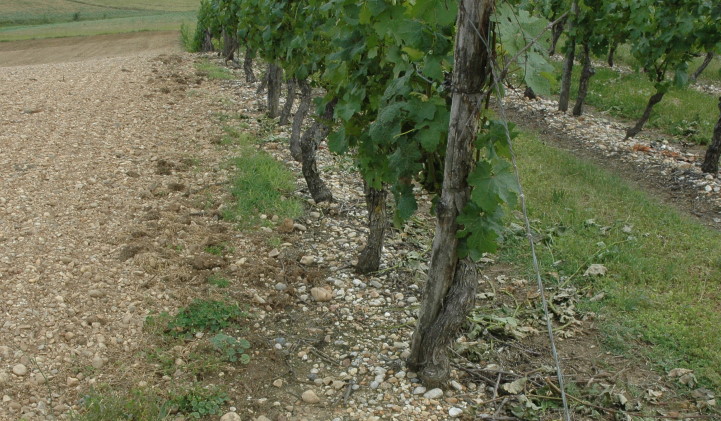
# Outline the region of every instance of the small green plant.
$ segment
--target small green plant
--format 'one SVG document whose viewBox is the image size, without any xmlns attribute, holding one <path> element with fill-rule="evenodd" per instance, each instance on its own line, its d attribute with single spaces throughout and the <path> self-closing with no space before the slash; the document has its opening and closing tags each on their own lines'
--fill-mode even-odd
<svg viewBox="0 0 721 421">
<path fill-rule="evenodd" d="M 134 389 L 128 392 L 120 392 L 108 389 L 101 388 L 91 390 L 89 394 L 82 398 L 83 408 L 80 414 L 71 414 L 71 419 L 79 421 L 130 420 L 139 420 L 158 421 L 167 419 L 172 405 L 169 401 L 151 390 L 139 389 Z"/>
<path fill-rule="evenodd" d="M 221 276 L 213 275 L 206 280 L 211 284 L 220 288 L 227 288 L 230 284 L 230 280 Z"/>
<path fill-rule="evenodd" d="M 220 301 L 204 300 L 195 300 L 187 307 L 179 311 L 167 324 L 167 330 L 170 335 L 178 337 L 183 336 L 189 336 L 201 331 L 217 332 L 229 326 L 237 319 L 246 315 L 237 305 L 225 303 Z"/>
<path fill-rule="evenodd" d="M 276 235 L 272 235 L 267 238 L 267 242 L 269 246 L 270 247 L 275 248 L 280 247 L 282 243 L 282 239 L 278 236 Z"/>
<path fill-rule="evenodd" d="M 560 203 L 565 199 L 566 195 L 566 191 L 562 189 L 556 189 L 554 188 L 551 193 L 551 198 L 552 202 L 556 204 Z"/>
<path fill-rule="evenodd" d="M 221 406 L 229 400 L 226 393 L 216 387 L 211 387 L 207 388 L 197 385 L 181 394 L 175 396 L 172 401 L 177 407 L 179 412 L 187 415 L 192 418 L 199 419 L 206 416 L 219 414 Z"/>
<path fill-rule="evenodd" d="M 700 128 L 699 119 L 697 115 L 696 118 L 692 120 L 682 120 L 675 125 L 671 130 L 671 134 L 685 138 L 695 143 L 702 144 L 708 143 L 708 139 L 703 138 L 700 134 L 701 129 Z"/>
<path fill-rule="evenodd" d="M 240 361 L 241 363 L 246 364 L 250 361 L 250 356 L 244 352 L 250 348 L 250 343 L 245 339 L 241 338 L 239 339 L 220 333 L 209 339 L 214 349 L 222 354 L 225 360 L 232 362 Z"/>
<path fill-rule="evenodd" d="M 222 244 L 218 244 L 214 245 L 210 245 L 205 248 L 205 252 L 218 256 L 222 256 L 225 252 L 226 251 L 226 247 Z"/>
<path fill-rule="evenodd" d="M 153 349 L 153 350 L 145 352 L 145 356 L 151 363 L 155 364 L 158 369 L 158 371 L 164 375 L 172 375 L 176 368 L 175 363 L 176 357 L 171 353 L 158 348 Z"/>
<path fill-rule="evenodd" d="M 241 123 L 240 127 L 237 128 L 232 126 L 226 125 L 223 126 L 223 130 L 226 134 L 222 137 L 218 143 L 225 146 L 240 145 L 248 145 L 256 142 L 257 139 L 255 137 L 248 133 L 240 131 L 239 128 L 247 128 L 247 123 Z"/>
<path fill-rule="evenodd" d="M 80 19 L 80 12 L 75 12 L 74 14 L 73 12 L 72 20 L 75 21 L 79 21 Z"/>
</svg>

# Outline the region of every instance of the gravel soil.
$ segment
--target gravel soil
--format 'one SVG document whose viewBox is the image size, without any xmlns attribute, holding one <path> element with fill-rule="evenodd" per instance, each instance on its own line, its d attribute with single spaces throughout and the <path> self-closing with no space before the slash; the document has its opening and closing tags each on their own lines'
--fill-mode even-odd
<svg viewBox="0 0 721 421">
<path fill-rule="evenodd" d="M 171 231 L 187 239 L 207 237 L 214 222 L 195 207 L 193 192 L 224 179 L 225 173 L 217 167 L 226 156 L 207 139 L 219 135 L 220 128 L 209 118 L 209 112 L 220 107 L 217 99 L 205 94 L 204 79 L 195 75 L 191 56 L 137 53 L 130 56 L 48 64 L 0 67 L 0 291 L 0 387 L 3 397 L 0 419 L 18 419 L 20 415 L 62 413 L 77 403 L 78 391 L 105 379 L 107 366 L 118 367 L 123 357 L 132 357 L 140 345 L 145 314 L 181 305 L 173 291 L 152 280 L 172 272 L 180 275 L 190 271 L 163 258 Z M 197 250 L 185 248 L 188 259 Z"/>
</svg>

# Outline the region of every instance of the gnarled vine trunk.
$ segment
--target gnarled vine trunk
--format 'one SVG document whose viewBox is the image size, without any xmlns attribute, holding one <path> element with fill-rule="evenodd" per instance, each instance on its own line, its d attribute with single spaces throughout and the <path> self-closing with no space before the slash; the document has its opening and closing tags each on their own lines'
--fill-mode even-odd
<svg viewBox="0 0 721 421">
<path fill-rule="evenodd" d="M 202 42 L 200 51 L 203 52 L 213 52 L 214 50 L 214 46 L 212 40 L 212 32 L 207 27 L 203 32 L 203 40 Z"/>
<path fill-rule="evenodd" d="M 641 130 L 650 117 L 653 107 L 659 102 L 660 102 L 665 94 L 665 91 L 659 91 L 657 90 L 655 94 L 650 97 L 646 107 L 641 117 L 634 126 L 627 129 L 626 132 L 626 139 L 631 138 L 638 134 Z"/>
<path fill-rule="evenodd" d="M 299 106 L 293 118 L 292 128 L 290 138 L 290 152 L 293 159 L 298 162 L 302 162 L 301 137 L 302 125 L 310 108 L 312 89 L 306 78 L 297 82 L 300 89 L 300 101 Z"/>
<path fill-rule="evenodd" d="M 316 153 L 318 146 L 323 139 L 325 139 L 330 131 L 334 111 L 337 100 L 332 100 L 326 106 L 322 115 L 318 116 L 311 126 L 304 133 L 301 140 L 302 164 L 302 171 L 311 195 L 313 199 L 316 203 L 333 200 L 332 194 L 320 176 L 317 168 L 316 159 Z"/>
<path fill-rule="evenodd" d="M 701 168 L 703 172 L 714 174 L 718 172 L 719 164 L 719 159 L 721 155 L 721 99 L 720 97 L 718 106 L 720 114 L 719 120 L 717 122 L 714 129 L 711 143 L 707 149 L 703 163 Z"/>
<path fill-rule="evenodd" d="M 549 49 L 549 56 L 553 56 L 555 54 L 556 50 L 557 43 L 561 36 L 563 32 L 567 19 L 567 17 L 553 24 L 552 30 L 552 34 L 551 45 Z M 555 15 L 553 19 L 550 20 L 555 20 Z"/>
<path fill-rule="evenodd" d="M 287 92 L 286 101 L 280 115 L 279 121 L 279 125 L 284 126 L 288 124 L 290 119 L 291 112 L 295 101 L 296 93 L 296 81 L 293 77 L 287 81 Z"/>
<path fill-rule="evenodd" d="M 705 57 L 703 62 L 702 63 L 691 76 L 690 79 L 692 83 L 696 82 L 698 78 L 710 63 L 714 57 L 714 53 L 712 52 L 708 52 Z"/>
<path fill-rule="evenodd" d="M 223 48 L 221 53 L 225 61 L 233 61 L 235 57 L 235 53 L 239 46 L 239 43 L 237 37 L 233 35 L 233 31 L 229 30 L 223 29 L 222 34 L 223 44 Z"/>
<path fill-rule="evenodd" d="M 467 313 L 473 308 L 477 279 L 476 266 L 469 258 L 459 259 L 458 255 L 457 218 L 468 202 L 471 193 L 467 178 L 475 163 L 473 151 L 483 99 L 482 93 L 490 82 L 489 53 L 494 47 L 491 40 L 490 18 L 495 6 L 495 0 L 460 0 L 457 23 L 454 57 L 452 104 L 441 197 L 437 205 L 437 220 L 427 281 L 408 360 L 409 369 L 417 372 L 425 385 L 429 387 L 443 386 L 450 376 L 450 364 L 447 352 L 459 329 L 465 322 Z"/>
<path fill-rule="evenodd" d="M 575 38 L 572 37 L 567 40 L 566 53 L 563 65 L 562 77 L 559 97 L 558 110 L 564 112 L 568 110 L 569 99 L 570 97 L 571 79 L 575 56 L 576 42 Z M 572 2 L 571 14 L 571 18 L 569 21 L 569 34 L 575 25 L 574 20 L 578 15 L 578 6 L 576 1 Z"/>
<path fill-rule="evenodd" d="M 256 80 L 255 75 L 253 69 L 253 60 L 254 52 L 248 49 L 247 50 L 244 58 L 243 67 L 247 83 L 254 83 Z"/>
<path fill-rule="evenodd" d="M 380 265 L 385 231 L 387 223 L 386 212 L 386 200 L 387 192 L 385 188 L 378 189 L 368 186 L 364 179 L 364 191 L 368 213 L 369 229 L 369 233 L 366 244 L 360 254 L 356 269 L 358 273 L 365 274 L 377 271 Z"/>
<path fill-rule="evenodd" d="M 607 58 L 607 63 L 609 67 L 613 68 L 614 67 L 614 63 L 615 53 L 618 45 L 619 44 L 615 42 L 610 45 Z"/>
<path fill-rule="evenodd" d="M 267 87 L 267 97 L 268 117 L 273 118 L 278 117 L 280 96 L 282 87 L 282 68 L 275 63 L 271 63 L 268 68 Z"/>
<path fill-rule="evenodd" d="M 270 66 L 267 66 L 266 69 L 265 73 L 262 74 L 261 78 L 261 82 L 258 87 L 256 91 L 256 94 L 260 95 L 261 94 L 265 91 L 268 85 L 268 78 L 270 74 Z"/>
<path fill-rule="evenodd" d="M 579 87 L 575 105 L 571 113 L 575 116 L 580 116 L 582 113 L 585 100 L 588 90 L 589 79 L 595 74 L 595 72 L 592 66 L 590 55 L 590 49 L 587 43 L 583 43 L 583 66 L 579 81 Z"/>
</svg>

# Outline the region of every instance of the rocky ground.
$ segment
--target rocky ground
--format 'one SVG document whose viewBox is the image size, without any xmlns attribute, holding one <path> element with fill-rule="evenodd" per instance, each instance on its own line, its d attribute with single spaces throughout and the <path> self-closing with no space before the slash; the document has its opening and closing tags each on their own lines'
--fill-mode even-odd
<svg viewBox="0 0 721 421">
<path fill-rule="evenodd" d="M 235 150 L 219 144 L 222 116 L 242 115 L 247 128 L 264 138 L 263 148 L 300 173 L 284 147 L 288 129 L 268 127 L 256 86 L 239 81 L 210 81 L 192 65 L 200 57 L 181 53 L 168 55 L 147 54 L 64 63 L 0 68 L 0 260 L 0 395 L 0 419 L 63 419 L 82 407 L 84 397 L 94 389 L 117 392 L 134 388 L 164 392 L 198 384 L 223 386 L 228 392 L 225 420 L 377 420 L 516 419 L 540 410 L 525 397 L 528 393 L 553 393 L 548 348 L 533 286 L 490 258 L 485 261 L 478 302 L 488 313 L 512 298 L 528 305 L 527 317 L 517 322 L 478 322 L 484 338 L 467 335 L 461 340 L 449 390 L 426 390 L 404 366 L 428 257 L 432 220 L 422 216 L 387 237 L 382 271 L 371 277 L 357 276 L 351 267 L 365 238 L 363 192 L 350 162 L 321 151 L 320 162 L 337 202 L 317 205 L 311 202 L 299 176 L 297 196 L 306 203 L 305 215 L 292 222 L 270 215 L 259 215 L 270 223 L 258 230 L 239 231 L 218 216 L 229 199 L 225 185 L 232 174 L 226 162 Z M 657 414 L 672 417 L 696 413 L 696 402 L 674 400 L 670 380 L 641 365 L 633 365 L 603 351 L 594 332 L 594 315 L 574 313 L 578 291 L 548 291 L 558 308 L 560 349 L 570 381 L 587 387 L 612 388 L 606 399 L 577 412 L 576 419 L 604 419 L 664 401 Z M 207 367 L 202 334 L 191 340 L 169 342 L 147 324 L 146 316 L 175 312 L 198 297 L 238 302 L 251 315 L 233 333 L 251 341 L 250 363 Z M 620 125 L 598 116 L 575 119 L 552 112 L 550 102 L 527 103 L 516 97 L 511 106 L 528 107 L 547 118 L 550 126 L 590 141 L 606 155 L 636 164 L 641 160 L 690 182 L 696 195 L 715 206 L 719 190 L 715 180 L 697 176 L 693 158 L 663 141 L 641 148 L 620 140 Z M 221 275 L 232 281 L 227 289 L 208 284 L 208 277 Z M 207 251 L 221 245 L 225 251 L 220 257 Z M 550 420 L 559 413 L 550 407 L 545 414 Z M 628 390 L 646 391 L 634 397 Z"/>
<path fill-rule="evenodd" d="M 557 102 L 553 99 L 539 98 L 533 101 L 523 97 L 522 92 L 510 91 L 506 105 L 506 111 L 511 120 L 542 135 L 544 139 L 555 145 L 595 162 L 639 183 L 644 187 L 685 212 L 699 217 L 704 223 L 717 229 L 721 228 L 721 180 L 715 175 L 703 173 L 700 168 L 705 152 L 705 147 L 690 145 L 654 130 L 645 130 L 633 139 L 625 139 L 625 130 L 631 123 L 618 121 L 587 106 L 584 114 L 579 117 L 557 111 Z"/>
</svg>

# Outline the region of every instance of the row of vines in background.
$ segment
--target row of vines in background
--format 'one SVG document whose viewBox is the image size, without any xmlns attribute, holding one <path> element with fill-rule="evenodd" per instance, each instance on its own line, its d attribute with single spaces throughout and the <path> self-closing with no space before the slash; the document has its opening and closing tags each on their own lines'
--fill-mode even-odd
<svg viewBox="0 0 721 421">
<path fill-rule="evenodd" d="M 655 91 L 648 100 L 646 108 L 635 124 L 626 130 L 626 137 L 631 138 L 639 134 L 650 117 L 654 107 L 672 87 L 684 88 L 695 82 L 714 56 L 721 53 L 721 2 L 713 0 L 679 0 L 659 2 L 652 0 L 531 0 L 526 3 L 527 9 L 551 19 L 568 12 L 567 16 L 555 25 L 554 40 L 564 32 L 566 36 L 562 80 L 558 107 L 560 111 L 567 111 L 570 91 L 571 74 L 576 56 L 580 51 L 582 67 L 577 98 L 572 114 L 580 115 L 591 78 L 594 74 L 591 57 L 605 57 L 609 66 L 614 67 L 614 56 L 620 44 L 628 45 L 638 71 L 643 72 L 654 85 Z M 702 166 L 704 172 L 717 173 L 721 151 L 721 115 Z M 703 63 L 696 69 L 689 69 L 690 61 L 699 56 L 705 56 Z M 555 52 L 555 41 L 550 49 Z"/>
<path fill-rule="evenodd" d="M 574 115 L 581 115 L 585 93 L 593 73 L 591 57 L 609 53 L 609 63 L 618 45 L 626 42 L 657 90 L 638 125 L 627 132 L 628 137 L 636 134 L 669 87 L 688 83 L 688 63 L 696 54 L 717 53 L 721 48 L 721 33 L 717 27 L 721 14 L 721 4 L 713 0 L 677 0 L 672 2 L 587 0 L 470 1 L 400 0 L 202 0 L 193 48 L 208 51 L 221 44 L 223 58 L 234 61 L 237 50 L 243 50 L 246 79 L 253 82 L 252 60 L 260 57 L 268 66 L 260 88 L 266 90 L 268 115 L 292 126 L 289 147 L 293 158 L 299 161 L 310 192 L 316 202 L 334 200 L 317 169 L 315 156 L 319 143 L 327 139 L 331 152 L 352 155 L 363 181 L 370 232 L 355 269 L 365 274 L 379 269 L 387 219 L 386 198 L 389 193 L 394 197 L 393 222 L 399 226 L 417 211 L 416 197 L 422 190 L 433 195 L 437 223 L 427 283 L 409 363 L 429 385 L 444 383 L 450 371 L 444 351 L 455 326 L 472 304 L 475 272 L 473 261 L 496 248 L 506 208 L 515 206 L 517 189 L 504 122 L 497 121 L 488 106 L 498 84 L 509 74 L 516 75 L 534 92 L 549 95 L 553 68 L 545 59 L 565 33 L 565 60 L 559 109 L 567 110 L 572 67 L 579 50 L 583 67 Z M 283 86 L 287 87 L 286 105 L 281 111 L 279 101 Z M 300 101 L 295 115 L 290 112 L 297 97 Z M 721 149 L 721 128 L 717 147 Z M 494 72 L 491 63 L 500 63 Z"/>
</svg>

